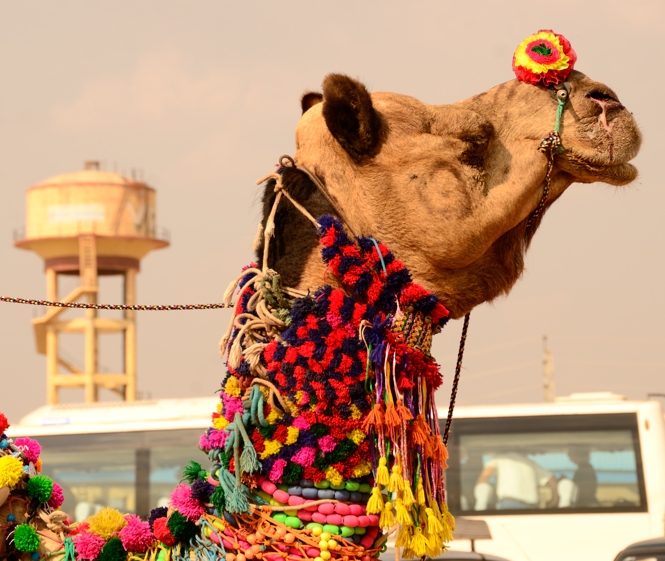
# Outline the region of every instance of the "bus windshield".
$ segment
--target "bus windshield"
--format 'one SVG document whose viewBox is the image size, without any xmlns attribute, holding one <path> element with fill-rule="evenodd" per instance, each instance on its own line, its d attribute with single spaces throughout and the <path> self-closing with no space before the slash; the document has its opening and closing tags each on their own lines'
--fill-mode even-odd
<svg viewBox="0 0 665 561">
<path fill-rule="evenodd" d="M 554 417 L 530 417 L 527 422 L 519 417 L 456 419 L 453 424 L 448 476 L 448 491 L 451 508 L 459 514 L 520 514 L 588 512 L 627 512 L 646 511 L 646 497 L 642 472 L 635 414 L 612 415 L 578 415 Z"/>
<path fill-rule="evenodd" d="M 63 487 L 66 500 L 62 508 L 79 522 L 107 506 L 146 517 L 152 508 L 166 505 L 169 495 L 181 479 L 183 467 L 190 459 L 207 466 L 207 457 L 196 447 L 201 430 L 184 429 L 172 430 L 48 436 L 38 437 L 42 450 L 43 472 Z"/>
</svg>

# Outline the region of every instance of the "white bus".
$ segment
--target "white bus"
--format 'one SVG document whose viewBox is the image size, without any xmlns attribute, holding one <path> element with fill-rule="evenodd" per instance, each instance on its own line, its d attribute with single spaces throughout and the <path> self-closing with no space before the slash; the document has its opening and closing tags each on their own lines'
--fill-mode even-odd
<svg viewBox="0 0 665 561">
<path fill-rule="evenodd" d="M 456 407 L 450 438 L 447 483 L 449 504 L 456 517 L 486 521 L 493 539 L 476 541 L 476 550 L 516 561 L 558 561 L 562 558 L 590 561 L 611 561 L 620 550 L 634 541 L 665 535 L 665 419 L 658 401 L 629 401 L 611 394 L 576 394 L 553 403 L 464 407 Z M 198 450 L 199 437 L 209 426 L 219 398 L 150 400 L 130 403 L 65 404 L 41 407 L 9 429 L 9 437 L 32 436 L 42 444 L 43 471 L 66 489 L 63 509 L 80 521 L 106 505 L 146 517 L 150 509 L 163 504 L 180 480 L 183 466 L 192 459 L 209 468 L 205 455 Z M 455 541 L 455 549 L 466 548 L 466 542 Z M 443 426 L 447 411 L 439 411 Z"/>
<path fill-rule="evenodd" d="M 464 407 L 456 408 L 449 441 L 449 468 L 447 472 L 448 503 L 456 516 L 487 521 L 492 540 L 477 542 L 477 550 L 517 561 L 559 561 L 563 558 L 590 561 L 610 561 L 622 549 L 632 542 L 665 535 L 665 421 L 659 401 L 627 401 L 619 395 L 601 394 L 575 394 L 552 403 Z"/>
<path fill-rule="evenodd" d="M 219 401 L 217 397 L 204 398 L 147 400 L 134 402 L 104 402 L 89 404 L 64 404 L 42 407 L 24 417 L 18 425 L 12 425 L 8 431 L 10 438 L 29 437 L 37 439 L 42 448 L 43 473 L 58 482 L 64 489 L 65 502 L 61 508 L 79 522 L 106 506 L 147 517 L 151 508 L 164 505 L 174 487 L 179 483 L 184 465 L 193 459 L 204 466 L 209 466 L 206 455 L 198 449 L 199 437 L 211 425 L 211 416 Z"/>
</svg>

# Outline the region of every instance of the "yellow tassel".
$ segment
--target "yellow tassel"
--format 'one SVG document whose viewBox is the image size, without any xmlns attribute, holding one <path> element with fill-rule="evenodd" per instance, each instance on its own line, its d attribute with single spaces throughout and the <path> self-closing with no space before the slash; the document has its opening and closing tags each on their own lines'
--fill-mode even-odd
<svg viewBox="0 0 665 561">
<path fill-rule="evenodd" d="M 401 498 L 396 498 L 396 514 L 397 514 L 396 518 L 398 523 L 404 526 L 408 526 L 413 525 L 413 521 L 406 508 L 405 508 Z"/>
<path fill-rule="evenodd" d="M 389 474 L 387 466 L 387 461 L 385 457 L 381 457 L 379 461 L 379 465 L 377 471 L 376 482 L 378 485 L 387 486 L 389 482 Z"/>
<path fill-rule="evenodd" d="M 424 487 L 422 482 L 422 478 L 419 478 L 416 490 L 416 501 L 419 505 L 424 506 L 426 501 L 425 500 L 425 496 Z"/>
<path fill-rule="evenodd" d="M 415 531 L 410 543 L 410 549 L 415 553 L 416 557 L 421 557 L 425 556 L 429 547 L 429 543 L 423 534 L 420 527 L 416 527 Z"/>
<path fill-rule="evenodd" d="M 392 468 L 392 472 L 390 476 L 388 487 L 390 492 L 401 491 L 403 490 L 403 480 L 401 467 L 396 463 Z"/>
<path fill-rule="evenodd" d="M 423 529 L 423 533 L 427 535 L 427 516 L 424 508 L 418 508 L 414 511 L 418 513 L 418 522 L 416 525 L 421 527 Z"/>
<path fill-rule="evenodd" d="M 415 553 L 409 547 L 405 547 L 403 551 L 402 558 L 405 559 L 414 559 L 417 557 Z"/>
<path fill-rule="evenodd" d="M 383 497 L 378 487 L 379 486 L 375 486 L 371 492 L 371 496 L 368 502 L 366 510 L 368 514 L 378 514 L 382 512 L 384 506 L 384 502 Z"/>
<path fill-rule="evenodd" d="M 410 483 L 405 479 L 403 479 L 403 494 L 402 496 L 404 504 L 407 508 L 411 507 L 415 501 L 413 493 L 411 489 Z"/>
<path fill-rule="evenodd" d="M 445 551 L 445 547 L 441 540 L 441 535 L 437 536 L 426 536 L 428 540 L 429 546 L 427 551 L 427 555 L 433 558 L 438 557 L 441 553 L 443 548 Z"/>
<path fill-rule="evenodd" d="M 392 511 L 393 507 L 392 503 L 389 501 L 385 503 L 385 504 L 380 517 L 379 526 L 383 528 L 391 528 L 395 523 L 394 516 Z"/>
<path fill-rule="evenodd" d="M 453 516 L 448 509 L 447 504 L 443 504 L 440 518 L 443 528 L 442 532 L 441 532 L 444 542 L 449 542 L 453 540 L 453 533 L 455 529 L 455 520 Z"/>
<path fill-rule="evenodd" d="M 443 526 L 439 520 L 436 517 L 432 508 L 426 508 L 425 511 L 427 515 L 427 529 L 429 533 L 433 535 L 441 533 L 443 530 Z"/>
<path fill-rule="evenodd" d="M 413 526 L 402 526 L 399 531 L 395 544 L 395 548 L 404 548 L 408 547 L 410 543 L 413 530 Z M 408 559 L 410 557 L 406 555 L 406 551 L 402 558 Z"/>
</svg>

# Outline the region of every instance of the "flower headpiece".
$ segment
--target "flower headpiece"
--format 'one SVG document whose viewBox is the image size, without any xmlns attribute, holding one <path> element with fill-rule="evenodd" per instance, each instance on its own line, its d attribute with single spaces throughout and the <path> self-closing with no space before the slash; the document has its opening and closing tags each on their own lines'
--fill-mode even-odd
<svg viewBox="0 0 665 561">
<path fill-rule="evenodd" d="M 550 30 L 540 30 L 539 32 L 525 39 L 517 48 L 513 57 L 512 66 L 518 80 L 535 85 L 540 84 L 547 86 L 555 85 L 565 81 L 574 68 L 577 57 L 569 42 L 564 36 L 557 34 Z"/>
</svg>

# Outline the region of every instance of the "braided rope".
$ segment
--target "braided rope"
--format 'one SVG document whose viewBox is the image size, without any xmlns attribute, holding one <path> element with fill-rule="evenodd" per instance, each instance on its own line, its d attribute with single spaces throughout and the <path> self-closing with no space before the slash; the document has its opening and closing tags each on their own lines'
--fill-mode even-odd
<svg viewBox="0 0 665 561">
<path fill-rule="evenodd" d="M 555 155 L 564 151 L 560 135 L 560 131 L 563 113 L 568 97 L 568 93 L 566 89 L 559 89 L 557 95 L 557 110 L 555 126 L 553 131 L 541 141 L 537 150 L 548 156 L 548 164 L 542 196 L 536 208 L 528 218 L 526 226 L 527 235 L 530 233 L 535 223 L 542 213 L 549 197 L 552 173 Z"/>
<path fill-rule="evenodd" d="M 65 308 L 107 310 L 159 311 L 192 310 L 199 310 L 229 308 L 233 307 L 234 303 L 189 304 L 179 305 L 137 305 L 115 304 L 102 304 L 75 302 L 67 302 L 43 300 L 18 298 L 4 296 L 0 296 L 0 302 L 14 303 L 41 306 Z"/>
<path fill-rule="evenodd" d="M 535 223 L 542 213 L 548 200 L 549 195 L 555 154 L 561 151 L 562 145 L 560 136 L 556 131 L 552 131 L 547 137 L 543 139 L 538 149 L 541 152 L 548 155 L 548 162 L 544 188 L 543 189 L 543 194 L 536 208 L 531 214 L 528 219 L 526 227 L 528 232 L 534 227 Z"/>
<path fill-rule="evenodd" d="M 463 357 L 469 324 L 470 312 L 465 315 L 459 348 L 455 374 L 452 386 L 449 409 L 444 432 L 442 440 L 444 444 L 447 444 L 449 436 L 457 393 L 461 370 Z"/>
</svg>

